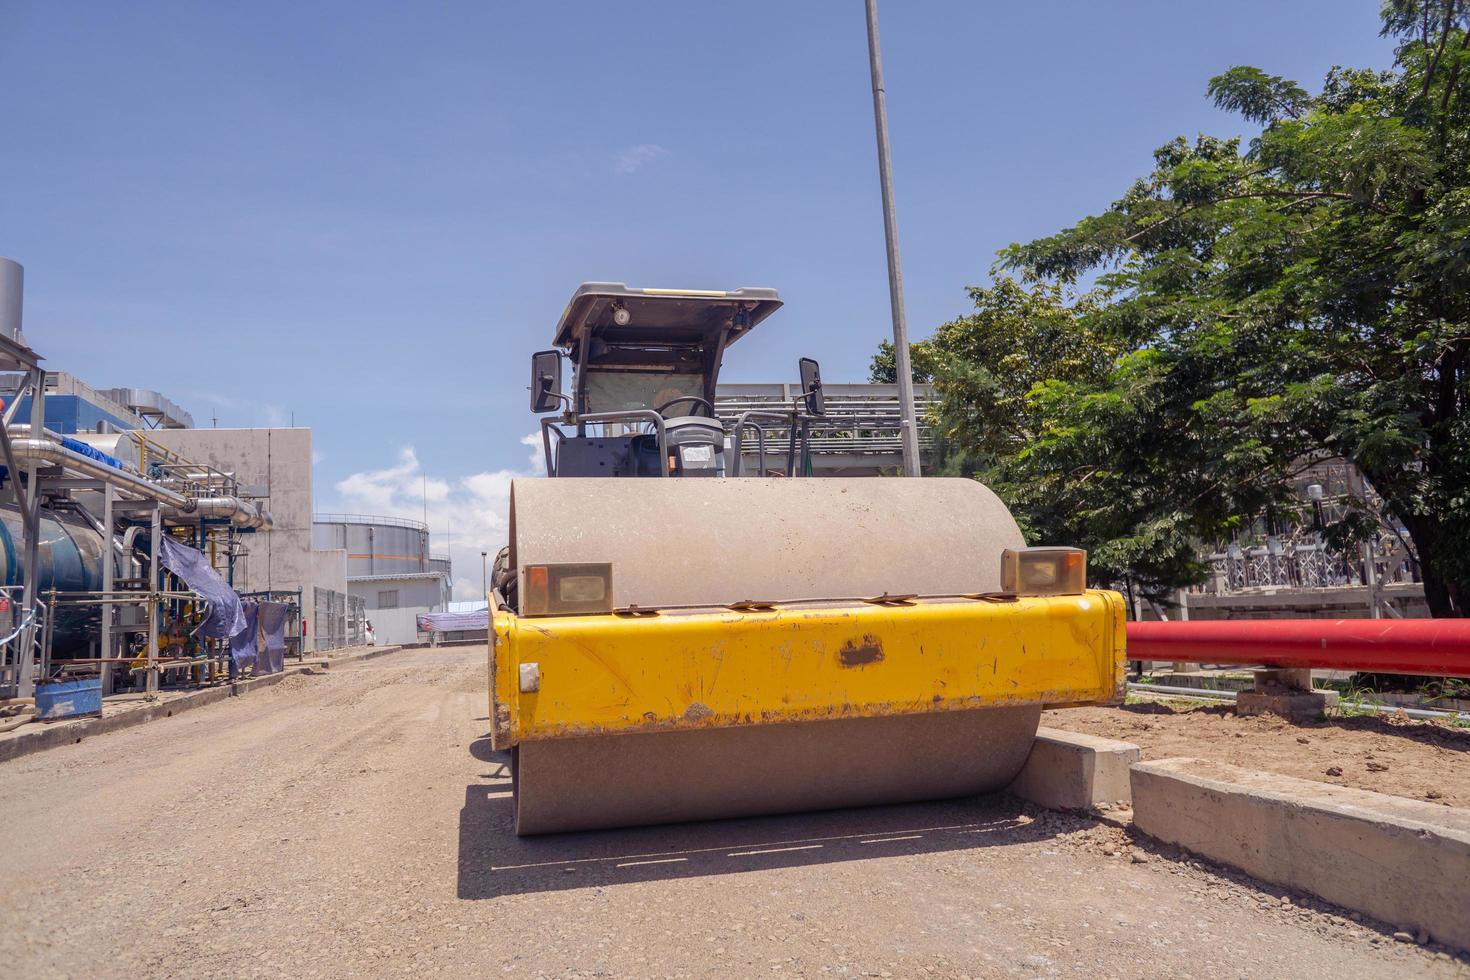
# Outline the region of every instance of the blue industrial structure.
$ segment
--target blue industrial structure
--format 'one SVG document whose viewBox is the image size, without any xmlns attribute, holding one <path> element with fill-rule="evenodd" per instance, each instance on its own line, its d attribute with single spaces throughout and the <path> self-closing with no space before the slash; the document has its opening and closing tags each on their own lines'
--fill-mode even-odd
<svg viewBox="0 0 1470 980">
<path fill-rule="evenodd" d="M 53 432 L 66 435 L 113 430 L 128 430 L 141 428 L 140 420 L 129 413 L 116 414 L 81 395 L 73 394 L 48 394 L 43 402 L 45 427 Z M 30 418 L 30 395 L 23 395 L 15 416 L 24 419 Z"/>
</svg>

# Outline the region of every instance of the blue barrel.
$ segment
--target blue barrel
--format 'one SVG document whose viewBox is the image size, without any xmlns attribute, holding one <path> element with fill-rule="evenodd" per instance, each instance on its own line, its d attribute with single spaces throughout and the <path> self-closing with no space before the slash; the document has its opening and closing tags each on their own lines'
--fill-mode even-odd
<svg viewBox="0 0 1470 980">
<path fill-rule="evenodd" d="M 47 721 L 82 716 L 100 716 L 102 712 L 101 678 L 49 679 L 38 681 L 35 686 L 35 702 L 38 719 Z"/>
</svg>

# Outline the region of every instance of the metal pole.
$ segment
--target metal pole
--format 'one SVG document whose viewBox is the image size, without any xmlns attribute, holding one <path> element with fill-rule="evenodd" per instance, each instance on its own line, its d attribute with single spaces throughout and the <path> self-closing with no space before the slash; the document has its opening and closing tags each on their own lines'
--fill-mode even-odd
<svg viewBox="0 0 1470 980">
<path fill-rule="evenodd" d="M 1363 564 L 1363 581 L 1367 594 L 1369 616 L 1375 620 L 1382 617 L 1378 593 L 1375 557 L 1375 547 L 1365 540 L 1360 547 L 1360 554 Z M 1361 471 L 1353 469 L 1350 486 L 1361 501 L 1368 501 L 1368 482 Z M 1377 530 L 1375 526 L 1373 544 L 1377 539 Z"/>
<path fill-rule="evenodd" d="M 1374 545 L 1368 542 L 1364 542 L 1361 547 L 1364 571 L 1364 581 L 1368 598 L 1369 614 L 1371 618 L 1376 619 L 1382 618 L 1382 614 L 1379 599 Z"/>
<path fill-rule="evenodd" d="M 487 551 L 482 550 L 481 554 L 482 560 L 482 590 L 488 602 L 488 582 L 487 559 Z"/>
<path fill-rule="evenodd" d="M 104 594 L 110 598 L 115 582 L 114 501 L 115 489 L 109 484 L 103 484 L 104 555 L 102 572 L 103 578 L 102 587 Z M 106 660 L 113 657 L 112 644 L 112 623 L 115 607 L 109 603 L 103 603 L 100 608 L 101 613 L 100 640 L 101 656 L 104 660 L 99 670 L 103 696 L 111 692 L 112 664 Z"/>
<path fill-rule="evenodd" d="M 920 476 L 920 462 L 910 354 L 903 295 L 902 277 L 892 185 L 891 158 L 876 6 L 876 0 L 866 0 L 868 41 L 883 210 L 893 327 L 896 373 L 900 399 L 901 435 L 905 476 Z"/>
<path fill-rule="evenodd" d="M 39 602 L 39 461 L 31 460 L 26 468 L 27 486 L 25 497 L 28 506 L 22 512 L 24 543 L 24 580 L 22 604 L 22 615 L 31 613 Z M 20 657 L 17 683 L 19 697 L 28 697 L 34 695 L 34 658 L 37 621 L 33 615 L 29 624 L 20 637 Z M 31 436 L 38 439 L 44 432 L 44 411 L 45 371 L 37 367 L 31 371 Z"/>
<path fill-rule="evenodd" d="M 148 645 L 146 661 L 146 691 L 151 694 L 157 693 L 159 685 L 158 659 L 159 619 L 159 600 L 156 595 L 159 585 L 161 540 L 161 513 L 159 505 L 155 503 L 151 515 L 152 548 L 149 568 L 150 584 L 150 596 L 148 606 Z"/>
</svg>

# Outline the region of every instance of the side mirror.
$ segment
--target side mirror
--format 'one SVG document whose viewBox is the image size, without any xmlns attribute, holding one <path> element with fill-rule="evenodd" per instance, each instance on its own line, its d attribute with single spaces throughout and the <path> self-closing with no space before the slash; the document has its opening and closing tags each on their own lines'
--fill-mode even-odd
<svg viewBox="0 0 1470 980">
<path fill-rule="evenodd" d="M 562 394 L 562 361 L 560 351 L 556 350 L 536 352 L 532 357 L 531 392 L 530 403 L 532 412 L 542 414 L 556 410 L 564 396 Z"/>
<path fill-rule="evenodd" d="M 809 413 L 816 416 L 821 416 L 825 415 L 824 404 L 824 397 L 818 362 L 814 359 L 804 357 L 799 360 L 799 369 L 801 385 L 806 408 Z"/>
</svg>

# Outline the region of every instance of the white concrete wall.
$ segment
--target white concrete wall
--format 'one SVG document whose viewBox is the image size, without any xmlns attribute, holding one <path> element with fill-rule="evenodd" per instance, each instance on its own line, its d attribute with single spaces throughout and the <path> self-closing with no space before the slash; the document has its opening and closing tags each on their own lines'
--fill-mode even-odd
<svg viewBox="0 0 1470 980">
<path fill-rule="evenodd" d="M 403 579 L 375 578 L 370 580 L 348 581 L 348 589 L 351 594 L 363 597 L 368 621 L 372 623 L 379 645 L 417 643 L 416 618 L 417 614 L 444 610 L 446 597 L 441 578 L 417 578 Z M 398 594 L 398 604 L 393 608 L 379 607 L 379 592 L 395 590 Z"/>
<path fill-rule="evenodd" d="M 347 553 L 345 549 L 313 550 L 312 555 L 313 580 L 316 587 L 327 589 L 346 594 L 348 590 L 347 575 Z"/>
<path fill-rule="evenodd" d="M 413 607 L 384 610 L 367 610 L 367 620 L 372 623 L 379 645 L 400 645 L 418 642 L 416 627 L 416 614 L 432 611 L 425 607 Z"/>
<path fill-rule="evenodd" d="M 444 597 L 440 579 L 415 579 L 397 580 L 376 578 L 372 580 L 348 581 L 348 589 L 352 594 L 364 597 L 366 607 L 370 612 L 379 609 L 379 596 L 381 592 L 396 591 L 398 595 L 397 608 L 413 606 L 432 611 L 443 609 Z"/>
<path fill-rule="evenodd" d="M 145 434 L 151 440 L 194 461 L 234 473 L 243 490 L 269 492 L 264 502 L 274 518 L 274 530 L 244 536 L 249 555 L 237 562 L 235 580 L 237 591 L 282 590 L 303 590 L 304 602 L 309 609 L 314 585 L 312 550 L 312 440 L 309 428 L 247 429 L 205 429 L 151 430 Z"/>
</svg>

